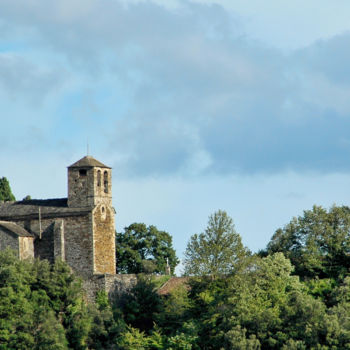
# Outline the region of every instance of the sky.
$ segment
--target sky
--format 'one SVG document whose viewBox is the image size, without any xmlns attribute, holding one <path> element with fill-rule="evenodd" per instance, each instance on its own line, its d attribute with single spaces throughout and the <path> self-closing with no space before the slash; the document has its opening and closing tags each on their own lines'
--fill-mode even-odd
<svg viewBox="0 0 350 350">
<path fill-rule="evenodd" d="M 34 198 L 58 198 L 67 196 L 67 167 L 88 153 L 113 168 L 113 201 L 116 211 L 116 228 L 118 232 L 133 222 L 143 222 L 171 233 L 178 256 L 182 258 L 190 236 L 204 231 L 209 215 L 220 209 L 226 211 L 232 217 L 245 245 L 254 252 L 264 248 L 275 231 L 316 204 L 326 207 L 350 204 L 350 2 L 346 0 L 288 1 L 278 0 L 90 0 L 0 0 L 0 177 L 7 176 L 17 200 L 29 194 Z"/>
</svg>

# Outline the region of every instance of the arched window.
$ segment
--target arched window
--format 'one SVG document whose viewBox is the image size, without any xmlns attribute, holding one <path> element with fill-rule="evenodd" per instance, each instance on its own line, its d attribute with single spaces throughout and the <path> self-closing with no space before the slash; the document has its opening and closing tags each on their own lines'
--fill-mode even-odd
<svg viewBox="0 0 350 350">
<path fill-rule="evenodd" d="M 99 169 L 97 172 L 97 186 L 100 187 L 101 185 L 101 172 Z"/>
<path fill-rule="evenodd" d="M 107 212 L 105 207 L 103 205 L 101 208 L 101 219 L 104 220 L 105 220 L 107 216 Z"/>
<path fill-rule="evenodd" d="M 107 193 L 108 193 L 108 172 L 106 171 L 104 171 L 104 192 Z"/>
</svg>

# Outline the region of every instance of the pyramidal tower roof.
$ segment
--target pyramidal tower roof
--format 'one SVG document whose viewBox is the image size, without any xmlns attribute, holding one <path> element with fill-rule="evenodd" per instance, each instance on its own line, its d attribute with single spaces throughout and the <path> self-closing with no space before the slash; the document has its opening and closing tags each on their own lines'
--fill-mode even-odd
<svg viewBox="0 0 350 350">
<path fill-rule="evenodd" d="M 69 168 L 79 168 L 84 167 L 84 168 L 88 167 L 89 168 L 93 167 L 110 168 L 94 158 L 90 156 L 86 156 L 84 157 L 68 167 Z"/>
</svg>

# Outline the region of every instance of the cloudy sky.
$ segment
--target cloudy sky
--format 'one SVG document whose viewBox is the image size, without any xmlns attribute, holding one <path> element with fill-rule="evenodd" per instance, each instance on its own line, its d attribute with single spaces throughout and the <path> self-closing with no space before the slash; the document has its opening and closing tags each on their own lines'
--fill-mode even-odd
<svg viewBox="0 0 350 350">
<path fill-rule="evenodd" d="M 269 1 L 251 0 L 56 0 L 0 0 L 0 175 L 8 178 L 18 200 L 29 194 L 34 198 L 66 197 L 66 167 L 86 155 L 88 142 L 90 154 L 113 168 L 113 190 L 117 230 L 136 221 L 154 225 L 172 234 L 177 252 L 181 256 L 191 235 L 203 231 L 209 215 L 219 209 L 226 210 L 233 220 L 246 245 L 253 251 L 264 248 L 275 230 L 314 205 L 350 204 L 350 4 L 349 0 Z"/>
</svg>

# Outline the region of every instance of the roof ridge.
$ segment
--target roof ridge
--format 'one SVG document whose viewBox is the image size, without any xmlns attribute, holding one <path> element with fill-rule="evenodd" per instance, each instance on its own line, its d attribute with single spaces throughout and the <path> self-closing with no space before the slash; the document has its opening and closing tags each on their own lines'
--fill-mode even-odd
<svg viewBox="0 0 350 350">
<path fill-rule="evenodd" d="M 19 236 L 28 237 L 34 237 L 34 235 L 29 232 L 21 226 L 14 222 L 10 221 L 0 220 L 0 226 L 1 226 L 6 229 L 6 230 Z"/>
<path fill-rule="evenodd" d="M 110 168 L 94 158 L 91 156 L 89 155 L 82 158 L 68 167 L 69 168 L 91 167 L 95 167 Z"/>
</svg>

